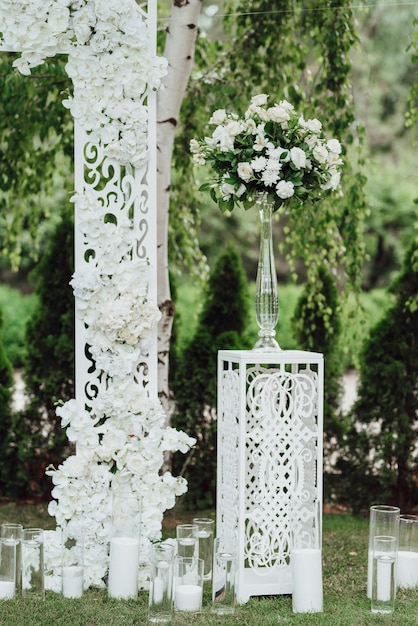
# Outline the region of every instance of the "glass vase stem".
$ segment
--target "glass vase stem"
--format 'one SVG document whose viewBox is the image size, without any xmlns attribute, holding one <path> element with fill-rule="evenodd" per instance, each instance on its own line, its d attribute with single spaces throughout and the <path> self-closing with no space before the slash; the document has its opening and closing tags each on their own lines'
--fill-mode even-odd
<svg viewBox="0 0 418 626">
<path fill-rule="evenodd" d="M 259 329 L 259 338 L 253 349 L 267 351 L 280 350 L 280 347 L 275 338 L 276 333 L 275 329 L 278 319 L 279 313 L 277 279 L 274 257 L 272 231 L 272 205 L 265 194 L 262 194 L 256 201 L 259 210 L 260 222 L 260 246 L 256 285 L 256 318 Z"/>
</svg>

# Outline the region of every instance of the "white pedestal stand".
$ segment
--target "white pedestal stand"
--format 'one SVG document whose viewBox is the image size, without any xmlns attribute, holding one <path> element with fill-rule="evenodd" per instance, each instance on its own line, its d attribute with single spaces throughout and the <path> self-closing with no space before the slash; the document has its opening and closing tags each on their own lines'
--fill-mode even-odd
<svg viewBox="0 0 418 626">
<path fill-rule="evenodd" d="M 259 352 L 255 351 L 231 351 L 221 350 L 218 356 L 217 536 L 235 536 L 238 553 L 236 590 L 238 603 L 246 603 L 250 596 L 286 594 L 292 593 L 292 577 L 290 561 L 290 533 L 302 534 L 305 525 L 310 526 L 317 510 L 317 502 L 322 503 L 323 403 L 323 354 L 300 351 Z"/>
</svg>

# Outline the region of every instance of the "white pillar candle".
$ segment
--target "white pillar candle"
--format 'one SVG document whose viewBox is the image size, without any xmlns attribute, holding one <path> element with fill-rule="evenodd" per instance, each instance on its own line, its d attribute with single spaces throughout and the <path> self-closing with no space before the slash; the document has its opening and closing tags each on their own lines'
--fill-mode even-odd
<svg viewBox="0 0 418 626">
<path fill-rule="evenodd" d="M 392 594 L 392 569 L 394 565 L 394 559 L 389 556 L 378 556 L 376 560 L 376 592 L 377 600 L 381 602 L 387 602 L 391 600 Z"/>
<path fill-rule="evenodd" d="M 322 553 L 320 549 L 304 549 L 293 549 L 291 553 L 291 561 L 293 585 L 292 600 L 293 610 L 295 613 L 316 612 L 322 612 L 323 608 L 322 566 Z"/>
<path fill-rule="evenodd" d="M 82 597 L 83 593 L 83 568 L 80 566 L 68 566 L 62 568 L 62 590 L 64 598 L 78 598 Z"/>
<path fill-rule="evenodd" d="M 108 583 L 108 592 L 111 597 L 125 599 L 136 598 L 138 591 L 139 550 L 139 540 L 134 538 L 126 537 L 113 537 L 110 542 L 109 574 Z"/>
<path fill-rule="evenodd" d="M 194 585 L 184 584 L 182 585 L 178 585 L 175 589 L 175 606 L 178 611 L 198 611 L 201 609 L 202 597 L 202 588 L 198 585 Z"/>
<path fill-rule="evenodd" d="M 162 602 L 164 598 L 164 591 L 167 586 L 167 575 L 170 565 L 167 561 L 161 560 L 156 564 L 158 575 L 155 576 L 153 583 L 153 599 L 154 603 L 158 604 Z"/>
<path fill-rule="evenodd" d="M 153 600 L 155 604 L 159 604 L 163 601 L 164 593 L 164 584 L 163 579 L 158 576 L 154 578 L 153 583 Z"/>
<path fill-rule="evenodd" d="M 384 552 L 380 551 L 373 552 L 373 550 L 368 550 L 368 567 L 367 590 L 367 597 L 371 599 L 372 597 L 373 574 L 373 558 L 377 559 L 386 554 Z M 377 565 L 376 567 L 376 573 L 377 571 Z"/>
<path fill-rule="evenodd" d="M 13 582 L 11 581 L 0 581 L 0 599 L 11 599 L 14 597 L 15 591 L 15 586 Z"/>
<path fill-rule="evenodd" d="M 397 566 L 397 586 L 405 588 L 413 588 L 418 586 L 418 552 L 412 551 L 402 550 L 398 551 Z"/>
</svg>

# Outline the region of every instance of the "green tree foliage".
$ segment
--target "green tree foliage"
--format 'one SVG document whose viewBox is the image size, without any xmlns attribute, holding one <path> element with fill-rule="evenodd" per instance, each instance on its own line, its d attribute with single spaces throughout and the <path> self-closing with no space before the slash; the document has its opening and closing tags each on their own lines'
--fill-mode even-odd
<svg viewBox="0 0 418 626">
<path fill-rule="evenodd" d="M 374 499 L 398 505 L 404 512 L 417 503 L 418 493 L 416 466 L 416 448 L 418 408 L 418 309 L 411 304 L 418 291 L 418 246 L 415 242 L 406 254 L 402 273 L 390 288 L 397 299 L 378 324 L 371 330 L 369 338 L 365 342 L 361 358 L 359 396 L 351 413 L 352 427 L 347 439 L 346 453 L 339 465 L 348 480 L 345 482 L 346 494 L 355 510 L 369 506 Z"/>
<path fill-rule="evenodd" d="M 16 423 L 16 437 L 19 459 L 23 472 L 18 485 L 19 490 L 28 489 L 31 495 L 40 496 L 48 495 L 50 488 L 50 481 L 44 475 L 45 469 L 49 464 L 58 465 L 69 453 L 69 445 L 60 421 L 56 414 L 56 404 L 74 397 L 74 303 L 73 294 L 69 283 L 73 270 L 73 228 L 72 219 L 67 212 L 58 226 L 51 240 L 47 251 L 36 269 L 36 283 L 37 305 L 27 325 L 26 336 L 25 381 L 28 403 Z"/>
<path fill-rule="evenodd" d="M 249 307 L 247 285 L 240 258 L 234 250 L 223 254 L 219 259 L 208 281 L 206 296 L 193 338 L 176 361 L 177 368 L 173 375 L 173 388 L 176 407 L 172 425 L 185 431 L 197 439 L 196 445 L 188 454 L 184 463 L 184 457 L 175 456 L 173 460 L 174 474 L 182 473 L 189 480 L 189 490 L 185 497 L 185 501 L 189 507 L 203 508 L 215 506 L 216 470 L 216 403 L 217 381 L 217 353 L 219 349 L 243 349 L 248 347 L 245 336 L 248 320 Z"/>
<path fill-rule="evenodd" d="M 6 355 L 3 345 L 1 334 L 0 335 L 0 493 L 4 494 L 9 471 L 9 464 L 11 453 L 10 440 L 9 435 L 12 424 L 12 410 L 11 406 L 13 383 L 13 373 L 11 364 Z M 3 315 L 0 309 L 0 332 L 3 325 Z"/>
<path fill-rule="evenodd" d="M 3 254 L 8 256 L 15 267 L 21 262 L 22 247 L 35 253 L 41 243 L 40 237 L 44 229 L 43 218 L 53 216 L 56 204 L 52 207 L 47 200 L 59 180 L 67 179 L 71 171 L 66 155 L 72 160 L 73 124 L 70 112 L 62 106 L 63 93 L 70 83 L 69 79 L 64 70 L 65 58 L 58 57 L 33 70 L 30 76 L 22 76 L 11 66 L 16 55 L 9 53 L 0 53 L 0 62 L 0 234 Z M 31 246 L 27 246 L 28 233 L 33 241 Z"/>
<path fill-rule="evenodd" d="M 407 121 L 407 125 L 411 126 L 418 123 L 418 80 L 415 80 L 411 88 L 409 96 L 409 107 L 407 111 L 406 117 Z M 418 18 L 414 22 L 415 30 L 411 41 L 408 47 L 408 50 L 411 54 L 411 59 L 413 63 L 418 64 Z"/>
<path fill-rule="evenodd" d="M 323 3 L 313 0 L 300 3 L 284 0 L 273 5 L 269 0 L 252 0 L 250 9 L 247 2 L 229 2 L 224 10 L 231 17 L 225 18 L 223 33 L 213 42 L 210 37 L 199 38 L 196 57 L 197 67 L 182 109 L 182 122 L 175 149 L 174 164 L 178 176 L 173 185 L 173 227 L 176 233 L 183 231 L 187 236 L 188 223 L 184 218 L 187 206 L 190 223 L 200 207 L 208 215 L 210 200 L 196 194 L 200 181 L 196 182 L 188 153 L 190 138 L 205 136 L 205 126 L 213 110 L 220 108 L 241 112 L 247 108 L 251 96 L 257 93 L 268 93 L 272 102 L 285 98 L 308 117 L 319 117 L 329 135 L 339 138 L 344 146 L 353 145 L 361 136 L 353 134 L 354 111 L 351 94 L 349 51 L 356 39 L 352 13 L 348 1 Z M 316 264 L 320 263 L 328 268 L 344 267 L 349 284 L 359 287 L 363 260 L 362 225 L 366 209 L 363 193 L 364 177 L 358 170 L 353 169 L 345 153 L 344 193 L 339 197 L 315 206 L 306 205 L 303 211 L 291 211 L 284 219 L 285 251 L 294 273 L 295 262 L 301 259 L 308 268 L 308 278 L 313 281 L 317 278 Z M 231 240 L 240 236 L 235 226 L 237 217 L 218 217 Z M 182 216 L 178 212 L 178 207 L 182 207 Z M 200 216 L 195 221 L 198 228 Z"/>
</svg>

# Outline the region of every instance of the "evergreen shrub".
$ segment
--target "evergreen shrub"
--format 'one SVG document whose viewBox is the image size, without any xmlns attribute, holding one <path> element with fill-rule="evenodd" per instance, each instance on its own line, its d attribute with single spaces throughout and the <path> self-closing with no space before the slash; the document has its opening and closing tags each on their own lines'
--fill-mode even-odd
<svg viewBox="0 0 418 626">
<path fill-rule="evenodd" d="M 12 404 L 13 382 L 14 384 L 12 366 L 6 355 L 2 340 L 3 313 L 0 309 L 0 494 L 5 495 L 10 461 L 13 450 L 12 451 L 9 435 L 13 420 L 11 402 Z"/>
<path fill-rule="evenodd" d="M 24 363 L 24 378 L 27 401 L 25 408 L 17 414 L 12 435 L 16 445 L 16 456 L 8 478 L 10 495 L 49 498 L 51 487 L 50 479 L 45 476 L 45 469 L 51 464 L 56 466 L 67 457 L 71 449 L 56 412 L 56 404 L 74 397 L 74 299 L 72 290 L 69 284 L 73 271 L 73 224 L 72 217 L 69 212 L 64 214 L 51 239 L 45 254 L 34 271 L 35 291 L 37 298 L 35 307 L 26 327 L 26 353 Z"/>
<path fill-rule="evenodd" d="M 418 415 L 418 308 L 416 304 L 418 291 L 418 243 L 414 242 L 406 255 L 402 271 L 390 288 L 395 297 L 395 301 L 382 318 L 372 329 L 364 344 L 360 359 L 360 382 L 357 399 L 350 414 L 351 425 L 347 438 L 344 456 L 339 464 L 346 497 L 355 512 L 366 509 L 376 501 L 398 505 L 404 513 L 413 508 L 418 503 L 417 440 Z"/>
<path fill-rule="evenodd" d="M 193 337 L 176 358 L 176 371 L 172 372 L 172 386 L 175 402 L 175 412 L 173 416 L 173 426 L 196 438 L 197 442 L 195 446 L 186 456 L 175 455 L 173 459 L 173 473 L 183 475 L 188 479 L 189 489 L 184 498 L 185 507 L 200 509 L 214 507 L 216 499 L 216 436 L 217 354 L 219 349 L 249 349 L 249 343 L 246 336 L 249 317 L 249 301 L 247 283 L 240 258 L 235 251 L 230 250 L 219 257 L 214 269 L 209 278 L 206 295 Z"/>
</svg>

